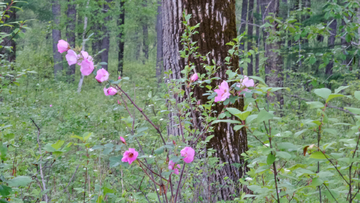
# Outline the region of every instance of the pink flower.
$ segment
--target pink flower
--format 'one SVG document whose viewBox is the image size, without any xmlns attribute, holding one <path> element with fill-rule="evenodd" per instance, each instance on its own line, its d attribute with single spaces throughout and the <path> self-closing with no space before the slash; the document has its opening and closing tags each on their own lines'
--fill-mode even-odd
<svg viewBox="0 0 360 203">
<path fill-rule="evenodd" d="M 88 52 L 84 51 L 81 51 L 79 55 L 78 56 L 78 65 L 81 65 L 81 62 L 86 59 L 87 59 L 87 60 L 92 62 L 93 60 L 94 59 L 90 56 L 89 56 Z"/>
<path fill-rule="evenodd" d="M 117 102 L 120 106 L 121 104 L 121 103 L 118 99 Z"/>
<path fill-rule="evenodd" d="M 215 98 L 215 102 L 224 101 L 230 96 L 228 83 L 225 81 L 224 81 L 220 84 L 219 89 L 218 89 L 213 90 L 217 93 L 217 96 Z"/>
<path fill-rule="evenodd" d="M 119 81 L 121 78 L 121 76 L 119 76 L 118 79 Z"/>
<path fill-rule="evenodd" d="M 135 161 L 138 155 L 138 154 L 137 150 L 136 152 L 134 148 L 129 148 L 129 150 L 124 152 L 122 160 L 122 162 L 128 162 L 129 164 L 130 166 L 132 162 Z"/>
<path fill-rule="evenodd" d="M 108 88 L 104 87 L 104 90 L 103 88 L 105 96 L 110 96 L 111 95 L 112 96 L 116 94 L 117 92 L 117 90 L 115 88 L 111 87 Z"/>
<path fill-rule="evenodd" d="M 86 76 L 90 75 L 93 71 L 94 70 L 94 66 L 93 62 L 88 60 L 89 59 L 86 59 L 82 60 L 82 61 L 80 65 L 81 66 L 80 70 L 83 75 Z"/>
<path fill-rule="evenodd" d="M 185 158 L 183 159 L 185 163 L 190 163 L 194 160 L 195 150 L 190 147 L 186 147 L 180 151 L 182 157 L 183 156 Z"/>
<path fill-rule="evenodd" d="M 198 76 L 196 72 L 195 74 L 193 74 L 190 78 L 191 81 L 194 82 L 198 79 Z"/>
<path fill-rule="evenodd" d="M 95 78 L 97 81 L 101 83 L 107 80 L 108 80 L 109 76 L 109 73 L 103 68 L 102 68 L 98 70 L 97 73 L 96 77 Z"/>
<path fill-rule="evenodd" d="M 57 45 L 58 51 L 58 52 L 62 53 L 67 51 L 71 48 L 70 47 L 69 43 L 63 40 L 59 40 Z"/>
<path fill-rule="evenodd" d="M 120 136 L 120 139 L 122 143 L 126 145 L 126 142 L 124 138 Z"/>
<path fill-rule="evenodd" d="M 52 104 L 50 104 L 50 107 L 52 107 Z"/>
<path fill-rule="evenodd" d="M 241 82 L 241 86 L 248 87 L 254 87 L 255 84 L 253 79 L 250 79 L 246 76 L 244 76 L 244 78 Z"/>
<path fill-rule="evenodd" d="M 71 50 L 68 50 L 66 56 L 65 56 L 67 61 L 69 65 L 70 66 L 76 64 L 78 60 L 78 56 L 75 51 Z"/>
<path fill-rule="evenodd" d="M 168 169 L 170 170 L 174 170 L 174 172 L 177 176 L 179 173 L 179 169 L 181 168 L 180 165 L 177 164 L 171 160 L 169 162 Z"/>
</svg>

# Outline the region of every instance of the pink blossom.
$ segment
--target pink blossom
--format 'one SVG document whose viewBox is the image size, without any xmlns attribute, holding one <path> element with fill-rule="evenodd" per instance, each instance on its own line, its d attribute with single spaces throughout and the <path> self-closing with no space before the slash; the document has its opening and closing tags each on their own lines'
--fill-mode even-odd
<svg viewBox="0 0 360 203">
<path fill-rule="evenodd" d="M 94 66 L 93 62 L 88 60 L 89 59 L 86 59 L 82 60 L 82 61 L 80 65 L 81 66 L 80 70 L 83 75 L 86 76 L 90 75 L 93 71 L 94 70 Z"/>
<path fill-rule="evenodd" d="M 194 160 L 195 150 L 190 147 L 186 147 L 180 151 L 182 157 L 183 156 L 185 158 L 183 159 L 185 163 L 190 163 Z"/>
<path fill-rule="evenodd" d="M 130 166 L 132 162 L 135 161 L 138 155 L 138 154 L 137 150 L 136 152 L 134 148 L 129 148 L 129 150 L 124 152 L 122 160 L 122 162 L 128 162 L 129 164 Z"/>
<path fill-rule="evenodd" d="M 67 61 L 69 65 L 70 66 L 76 64 L 78 60 L 78 56 L 75 51 L 71 50 L 68 50 L 66 56 L 65 56 Z"/>
<path fill-rule="evenodd" d="M 109 73 L 103 68 L 102 68 L 98 70 L 97 73 L 96 77 L 95 78 L 97 81 L 101 83 L 107 80 L 108 80 L 109 76 Z"/>
<path fill-rule="evenodd" d="M 84 51 L 81 51 L 79 55 L 78 56 L 78 65 L 81 65 L 81 62 L 86 59 L 87 59 L 87 60 L 92 62 L 93 60 L 94 59 L 90 56 L 89 56 L 88 52 Z"/>
<path fill-rule="evenodd" d="M 254 87 L 255 84 L 253 79 L 250 79 L 246 76 L 244 76 L 244 78 L 241 82 L 241 86 L 248 87 Z"/>
<path fill-rule="evenodd" d="M 117 90 L 115 88 L 111 87 L 108 88 L 104 87 L 104 90 L 103 88 L 105 96 L 112 96 L 116 94 L 117 92 Z"/>
<path fill-rule="evenodd" d="M 121 104 L 121 103 L 118 99 L 117 102 L 120 106 Z"/>
<path fill-rule="evenodd" d="M 118 79 L 119 81 L 121 78 L 121 76 L 119 76 Z"/>
<path fill-rule="evenodd" d="M 50 104 L 50 107 L 52 107 L 52 104 Z"/>
<path fill-rule="evenodd" d="M 224 81 L 220 84 L 219 89 L 218 89 L 213 90 L 217 93 L 217 96 L 215 98 L 215 102 L 224 101 L 230 96 L 228 83 L 225 81 Z"/>
<path fill-rule="evenodd" d="M 177 176 L 179 173 L 179 169 L 181 168 L 180 165 L 177 164 L 171 160 L 169 162 L 168 169 L 170 170 L 174 170 L 174 172 Z"/>
<path fill-rule="evenodd" d="M 198 76 L 196 72 L 195 74 L 193 74 L 190 78 L 191 81 L 194 82 L 198 79 Z"/>
<path fill-rule="evenodd" d="M 120 139 L 122 143 L 126 145 L 126 143 L 125 139 L 121 136 L 120 135 Z"/>
<path fill-rule="evenodd" d="M 62 53 L 67 51 L 71 48 L 70 47 L 69 43 L 63 40 L 59 40 L 57 45 L 58 51 L 58 52 Z"/>
</svg>

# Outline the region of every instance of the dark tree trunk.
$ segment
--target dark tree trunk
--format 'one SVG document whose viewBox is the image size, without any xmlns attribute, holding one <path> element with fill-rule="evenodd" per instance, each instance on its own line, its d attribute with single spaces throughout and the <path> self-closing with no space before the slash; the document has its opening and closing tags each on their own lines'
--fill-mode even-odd
<svg viewBox="0 0 360 203">
<path fill-rule="evenodd" d="M 15 38 L 17 33 L 13 33 L 12 35 L 7 37 L 3 38 L 3 43 L 2 41 L 1 46 L 6 47 L 11 47 L 11 51 L 4 48 L 1 48 L 0 50 L 0 54 L 2 54 L 6 57 L 9 62 L 15 62 L 16 58 L 16 41 L 13 39 Z M 6 17 L 3 19 L 6 24 L 16 21 L 16 9 L 14 8 L 10 8 L 9 10 L 5 12 Z M 13 30 L 19 26 L 12 27 L 8 26 L 4 26 L 2 27 L 1 27 L 0 31 L 5 33 L 8 34 L 12 33 Z M 15 6 L 17 4 L 15 3 L 14 3 L 10 6 Z M 7 2 L 10 5 L 11 1 L 7 1 Z"/>
<path fill-rule="evenodd" d="M 158 83 L 158 88 L 162 81 L 163 63 L 163 46 L 162 25 L 162 8 L 161 1 L 158 1 L 158 5 L 159 4 L 157 12 L 158 12 L 157 17 L 156 27 L 157 35 L 157 50 L 156 67 L 156 76 Z"/>
<path fill-rule="evenodd" d="M 142 47 L 144 55 L 143 64 L 145 64 L 145 61 L 148 60 L 149 56 L 149 52 L 148 37 L 148 22 L 146 18 L 143 18 L 142 22 L 143 38 L 143 43 Z M 143 0 L 143 6 L 144 8 L 147 7 L 147 1 L 145 0 Z"/>
<path fill-rule="evenodd" d="M 52 9 L 53 14 L 54 18 L 54 28 L 52 31 L 53 47 L 54 67 L 54 73 L 55 77 L 57 77 L 63 69 L 62 62 L 62 55 L 58 52 L 57 45 L 58 42 L 61 38 L 61 32 L 59 29 L 59 25 L 61 13 L 61 7 L 58 0 L 53 0 Z"/>
<path fill-rule="evenodd" d="M 333 49 L 335 44 L 335 37 L 337 33 L 337 22 L 334 18 L 334 21 L 330 24 L 329 28 L 331 29 L 332 34 L 329 36 L 328 41 L 328 45 L 329 49 Z M 330 61 L 326 66 L 325 73 L 327 76 L 331 76 L 332 75 L 334 62 L 331 59 Z"/>
<path fill-rule="evenodd" d="M 108 27 L 110 25 L 108 25 L 111 19 L 110 15 L 108 14 L 110 7 L 109 8 L 109 3 L 113 1 L 111 0 L 106 0 L 103 7 L 103 12 L 104 12 L 106 16 L 104 19 L 104 24 L 102 27 L 103 36 L 102 41 L 101 48 L 102 50 L 105 49 L 101 54 L 101 62 L 103 62 L 107 63 L 106 65 L 102 65 L 102 68 L 108 70 L 108 63 L 110 43 L 110 33 Z"/>
<path fill-rule="evenodd" d="M 283 82 L 282 71 L 283 61 L 280 53 L 278 52 L 281 48 L 281 41 L 277 41 L 279 42 L 267 42 L 266 44 L 265 53 L 265 57 L 267 57 L 267 59 L 265 67 L 266 79 L 266 83 L 271 87 L 281 87 L 283 86 Z M 279 0 L 273 0 L 269 5 L 268 9 L 267 7 L 269 13 L 273 13 L 278 16 L 279 10 Z M 277 93 L 276 94 L 277 99 L 280 103 L 280 105 L 283 104 L 283 97 L 281 94 Z M 275 21 L 275 23 L 272 27 L 272 32 L 276 32 L 278 28 L 277 29 L 277 24 Z M 274 102 L 274 98 L 270 98 L 270 102 Z M 266 0 L 269 1 L 270 3 L 270 0 Z"/>
<path fill-rule="evenodd" d="M 253 33 L 253 25 L 251 24 L 254 24 L 253 15 L 254 4 L 254 0 L 249 0 L 248 19 L 248 33 L 247 31 L 248 38 L 248 42 L 247 49 L 250 50 L 252 49 Z M 252 74 L 253 76 L 253 56 L 250 56 L 250 63 L 248 65 L 247 71 L 247 75 L 251 76 Z"/>
<path fill-rule="evenodd" d="M 232 41 L 237 35 L 236 29 L 235 6 L 235 0 L 219 0 L 215 1 L 209 0 L 188 0 L 183 2 L 180 0 L 171 1 L 163 0 L 163 31 L 164 65 L 165 71 L 173 71 L 168 77 L 171 79 L 178 79 L 183 76 L 180 71 L 184 69 L 184 60 L 180 59 L 179 51 L 180 45 L 180 38 L 183 32 L 181 24 L 182 18 L 182 11 L 185 10 L 187 14 L 193 14 L 189 24 L 193 26 L 200 23 L 199 32 L 193 36 L 192 41 L 197 42 L 198 50 L 199 54 L 204 55 L 208 54 L 206 62 L 194 58 L 190 59 L 195 65 L 196 72 L 201 74 L 206 72 L 200 63 L 205 63 L 209 65 L 216 65 L 220 68 L 216 74 L 222 80 L 215 81 L 211 84 L 214 88 L 224 80 L 227 79 L 226 70 L 230 68 L 234 71 L 238 69 L 239 63 L 238 58 L 234 58 L 230 67 L 224 64 L 228 51 L 232 47 L 224 45 L 228 42 Z M 245 128 L 235 132 L 232 124 L 224 123 L 218 123 L 213 126 L 215 136 L 209 142 L 207 148 L 211 148 L 215 150 L 213 155 L 219 158 L 219 164 L 225 164 L 222 168 L 214 171 L 214 174 L 210 177 L 210 182 L 215 184 L 211 188 L 210 194 L 216 198 L 208 202 L 216 202 L 215 199 L 228 200 L 232 199 L 232 194 L 238 193 L 241 187 L 238 183 L 239 178 L 243 177 L 247 170 L 246 164 L 241 154 L 248 150 L 246 132 Z M 193 92 L 195 97 L 203 104 L 207 101 L 207 96 L 202 96 L 206 90 L 199 87 L 195 87 Z M 215 118 L 224 108 L 223 104 L 216 103 L 213 107 Z M 243 111 L 244 105 L 242 98 L 232 106 Z M 168 127 L 170 134 L 178 134 L 178 125 Z M 234 166 L 240 163 L 240 167 Z M 175 124 L 173 122 L 168 125 Z"/>
<path fill-rule="evenodd" d="M 76 17 L 76 7 L 75 0 L 68 0 L 69 4 L 68 3 L 67 16 L 68 20 L 66 28 L 66 32 L 67 40 L 71 47 L 74 48 L 75 48 L 75 35 Z M 71 78 L 70 81 L 74 81 L 74 77 L 73 76 L 75 73 L 75 65 L 73 65 L 68 68 L 67 75 L 72 77 Z"/>
<path fill-rule="evenodd" d="M 240 33 L 238 34 L 242 34 L 246 31 L 247 19 L 248 0 L 244 0 L 242 1 L 241 14 L 241 18 L 240 29 Z M 240 50 L 245 50 L 245 40 L 241 46 L 240 44 Z"/>
<path fill-rule="evenodd" d="M 125 10 L 124 6 L 125 4 L 124 0 L 121 0 L 120 3 L 120 13 L 121 11 L 119 18 L 117 22 L 118 23 L 118 27 L 120 30 L 120 32 L 118 36 L 119 40 L 119 44 L 118 61 L 118 74 L 121 76 L 123 76 L 123 72 L 124 56 L 124 47 L 125 43 L 124 32 L 125 14 Z"/>
<path fill-rule="evenodd" d="M 256 38 L 256 44 L 259 49 L 260 49 L 260 27 L 256 26 L 256 35 L 255 40 Z M 259 53 L 257 53 L 255 57 L 255 67 L 256 75 L 260 76 L 259 75 Z M 256 10 L 257 16 L 261 16 L 259 15 L 260 13 L 260 0 L 257 0 Z M 257 25 L 260 25 L 261 23 L 261 21 L 257 20 L 255 21 Z"/>
</svg>

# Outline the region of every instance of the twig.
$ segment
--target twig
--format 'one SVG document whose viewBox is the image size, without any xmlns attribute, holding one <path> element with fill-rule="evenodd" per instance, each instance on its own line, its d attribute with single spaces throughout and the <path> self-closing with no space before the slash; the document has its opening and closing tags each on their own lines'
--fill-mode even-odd
<svg viewBox="0 0 360 203">
<path fill-rule="evenodd" d="M 44 196 L 46 203 L 48 203 L 49 202 L 46 190 L 46 185 L 43 173 L 42 162 L 41 164 L 42 158 L 42 154 L 40 142 L 39 136 L 40 138 L 40 129 L 39 127 L 32 118 L 30 118 L 33 123 L 36 127 L 38 131 L 37 139 L 39 150 L 40 156 L 39 163 L 40 177 L 41 175 L 42 184 L 43 188 Z"/>
<path fill-rule="evenodd" d="M 323 184 L 329 192 L 335 201 L 338 203 L 338 202 L 331 192 L 327 186 L 323 183 Z"/>
<path fill-rule="evenodd" d="M 179 181 L 176 193 L 175 197 L 174 202 L 176 202 L 180 188 L 181 184 L 181 182 L 183 175 L 185 167 L 186 164 L 184 162 L 182 169 Z"/>
<path fill-rule="evenodd" d="M 66 187 L 63 191 L 64 192 L 66 192 L 68 187 L 72 181 L 75 176 L 76 173 L 79 167 L 79 165 L 78 165 L 70 180 Z"/>
</svg>

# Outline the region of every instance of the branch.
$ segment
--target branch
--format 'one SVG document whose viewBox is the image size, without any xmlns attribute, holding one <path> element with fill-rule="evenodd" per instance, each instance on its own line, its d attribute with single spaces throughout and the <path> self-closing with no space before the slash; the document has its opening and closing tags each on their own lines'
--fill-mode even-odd
<svg viewBox="0 0 360 203">
<path fill-rule="evenodd" d="M 32 118 L 30 118 L 31 120 L 38 130 L 37 140 L 39 149 L 40 156 L 39 163 L 39 167 L 41 178 L 42 183 L 43 187 L 43 192 L 45 192 L 44 196 L 46 203 L 48 203 L 49 202 L 48 197 L 46 193 L 46 185 L 43 172 L 42 163 L 41 164 L 42 159 L 42 155 L 40 141 L 39 136 L 40 138 L 40 129 L 39 127 Z"/>
<path fill-rule="evenodd" d="M 63 191 L 64 193 L 67 192 L 67 189 L 70 184 L 75 176 L 76 173 L 79 167 L 79 164 L 76 169 L 69 182 L 66 187 Z"/>
</svg>

